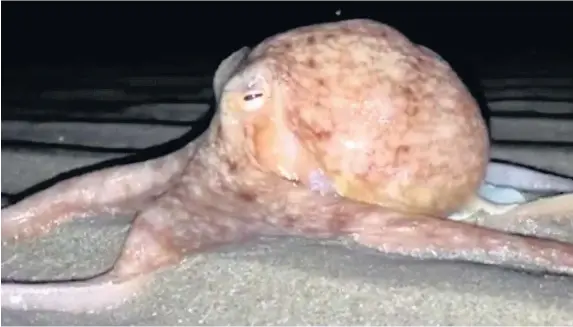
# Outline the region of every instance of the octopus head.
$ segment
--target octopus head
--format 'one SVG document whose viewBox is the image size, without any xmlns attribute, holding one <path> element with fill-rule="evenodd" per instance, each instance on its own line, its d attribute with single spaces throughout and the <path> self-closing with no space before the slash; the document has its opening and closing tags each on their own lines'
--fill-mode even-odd
<svg viewBox="0 0 573 327">
<path fill-rule="evenodd" d="M 222 135 L 232 154 L 242 158 L 250 165 L 262 171 L 272 173 L 284 179 L 303 184 L 320 192 L 332 192 L 332 186 L 328 177 L 322 169 L 321 165 L 315 153 L 311 151 L 291 124 L 287 122 L 287 108 L 289 101 L 287 94 L 288 80 L 274 65 L 275 58 L 264 57 L 246 58 L 222 87 L 219 99 L 219 122 L 221 126 Z"/>
</svg>

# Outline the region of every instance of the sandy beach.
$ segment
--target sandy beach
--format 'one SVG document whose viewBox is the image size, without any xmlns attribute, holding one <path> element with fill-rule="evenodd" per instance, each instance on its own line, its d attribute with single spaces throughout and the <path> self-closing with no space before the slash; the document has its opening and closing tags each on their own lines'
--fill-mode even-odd
<svg viewBox="0 0 573 327">
<path fill-rule="evenodd" d="M 92 315 L 76 315 L 46 312 L 23 312 L 2 310 L 2 325 L 410 325 L 573 325 L 573 279 L 563 277 L 544 277 L 492 267 L 467 263 L 420 261 L 408 258 L 387 256 L 340 240 L 319 241 L 296 238 L 264 238 L 190 257 L 181 265 L 161 272 L 143 295 L 119 309 Z M 93 78 L 78 77 L 66 86 L 52 86 L 50 90 L 34 90 L 13 94 L 13 101 L 3 106 L 2 137 L 2 193 L 14 194 L 63 172 L 119 157 L 177 138 L 187 132 L 191 123 L 207 110 L 210 97 L 210 76 L 133 76 L 127 74 L 118 76 Z M 118 253 L 131 217 L 95 217 L 62 226 L 47 237 L 2 247 L 2 276 L 32 279 L 89 276 L 107 268 Z M 520 146 L 505 141 L 533 141 L 560 142 L 573 140 L 573 122 L 559 119 L 511 119 L 506 116 L 492 119 L 493 135 L 499 142 L 491 154 L 496 158 L 510 160 L 573 176 L 573 148 L 558 145 Z M 493 78 L 485 82 L 493 111 L 499 113 L 526 111 L 573 114 L 572 102 L 562 101 L 554 105 L 503 100 L 510 88 L 507 80 Z M 525 91 L 516 86 L 513 92 L 548 92 L 565 88 L 573 82 L 566 78 L 559 82 L 549 78 L 545 85 L 541 82 Z M 48 120 L 50 110 L 59 114 L 61 118 Z M 47 147 L 31 146 L 39 142 L 46 143 Z M 520 77 L 518 84 L 528 79 Z"/>
</svg>

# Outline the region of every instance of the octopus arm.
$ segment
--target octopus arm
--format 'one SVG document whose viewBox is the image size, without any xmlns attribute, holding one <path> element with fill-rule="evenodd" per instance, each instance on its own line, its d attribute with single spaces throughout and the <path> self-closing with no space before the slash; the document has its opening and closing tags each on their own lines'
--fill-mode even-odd
<svg viewBox="0 0 573 327">
<path fill-rule="evenodd" d="M 128 301 L 141 292 L 158 269 L 178 263 L 182 258 L 181 251 L 171 243 L 172 230 L 165 226 L 172 212 L 162 206 L 161 202 L 166 200 L 162 197 L 151 203 L 136 216 L 119 256 L 112 267 L 107 271 L 94 277 L 78 280 L 51 281 L 31 283 L 20 281 L 2 281 L 1 296 L 2 308 L 22 310 L 56 311 L 77 313 L 84 312 L 96 312 L 117 307 Z"/>
<path fill-rule="evenodd" d="M 567 193 L 573 192 L 573 179 L 553 174 L 543 172 L 519 165 L 493 161 L 488 164 L 486 174 L 485 181 L 490 184 L 502 186 L 507 186 L 521 190 L 536 192 Z"/>
<path fill-rule="evenodd" d="M 376 249 L 382 252 L 399 254 L 422 258 L 456 260 L 493 265 L 497 265 L 520 269 L 558 274 L 573 274 L 573 245 L 557 241 L 508 233 L 501 230 L 445 219 L 395 212 L 382 208 L 378 208 L 364 215 L 352 233 L 353 238 L 359 243 Z M 508 219 L 501 227 L 513 224 Z"/>
<path fill-rule="evenodd" d="M 2 239 L 6 240 L 43 235 L 48 232 L 54 227 L 73 218 L 90 216 L 100 213 L 114 213 L 118 211 L 131 209 L 143 203 L 150 198 L 165 190 L 174 177 L 181 172 L 195 148 L 195 144 L 190 144 L 170 155 L 146 161 L 115 167 L 92 172 L 62 181 L 21 201 L 2 209 Z"/>
<path fill-rule="evenodd" d="M 326 235 L 349 235 L 358 243 L 385 253 L 432 259 L 458 260 L 483 264 L 504 266 L 523 270 L 573 275 L 573 245 L 556 240 L 558 235 L 544 235 L 549 238 L 538 238 L 525 235 L 539 234 L 537 230 L 546 226 L 551 218 L 570 223 L 573 210 L 572 194 L 531 202 L 499 215 L 492 215 L 489 220 L 478 224 L 473 224 L 420 214 L 404 212 L 388 208 L 355 201 L 341 197 L 334 198 L 314 195 L 308 195 L 313 198 L 308 201 L 297 201 L 297 203 L 309 203 L 312 207 L 295 207 L 294 212 L 288 215 L 289 226 L 308 235 L 312 235 L 312 231 L 319 231 Z M 524 221 L 535 222 L 535 228 L 520 231 L 523 235 L 506 233 L 525 225 Z"/>
</svg>

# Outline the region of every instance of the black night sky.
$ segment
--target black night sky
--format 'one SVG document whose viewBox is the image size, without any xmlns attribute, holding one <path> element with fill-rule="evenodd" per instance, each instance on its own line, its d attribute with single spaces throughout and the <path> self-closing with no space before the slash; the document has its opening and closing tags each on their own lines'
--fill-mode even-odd
<svg viewBox="0 0 573 327">
<path fill-rule="evenodd" d="M 168 2 L 3 2 L 2 40 L 4 68 L 30 64 L 146 64 L 184 62 L 188 64 L 195 58 L 213 58 L 217 61 L 242 45 L 253 45 L 270 35 L 293 27 L 327 21 L 355 18 L 372 18 L 392 25 L 416 42 L 434 48 L 438 53 L 489 54 L 500 54 L 513 51 L 547 51 L 568 55 L 573 54 L 573 43 L 569 32 L 573 30 L 573 15 L 566 2 L 328 2 Z M 335 14 L 338 9 L 341 13 L 340 17 Z"/>
</svg>

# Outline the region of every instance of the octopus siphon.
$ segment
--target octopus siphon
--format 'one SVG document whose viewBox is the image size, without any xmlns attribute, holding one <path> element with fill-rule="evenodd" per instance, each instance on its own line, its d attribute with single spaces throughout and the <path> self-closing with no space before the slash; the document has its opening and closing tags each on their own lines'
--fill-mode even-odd
<svg viewBox="0 0 573 327">
<path fill-rule="evenodd" d="M 65 180 L 2 209 L 2 237 L 4 241 L 41 236 L 72 219 L 125 210 L 136 213 L 119 257 L 108 271 L 87 280 L 28 284 L 16 281 L 2 281 L 2 308 L 76 312 L 95 312 L 119 306 L 141 293 L 159 270 L 180 263 L 186 256 L 210 248 L 263 235 L 302 236 L 320 238 L 347 237 L 364 246 L 387 253 L 423 258 L 458 260 L 573 276 L 573 244 L 535 234 L 533 229 L 517 235 L 513 230 L 526 222 L 543 225 L 544 221 L 573 212 L 573 194 L 562 194 L 521 204 L 496 204 L 477 194 L 487 174 L 505 175 L 507 171 L 544 180 L 558 177 L 533 172 L 516 166 L 490 163 L 487 129 L 476 102 L 449 64 L 429 49 L 416 44 L 391 26 L 367 19 L 354 19 L 300 27 L 269 37 L 252 49 L 245 47 L 231 54 L 216 69 L 213 84 L 217 107 L 208 129 L 193 141 L 166 156 L 126 165 L 103 169 Z M 487 213 L 496 226 L 470 221 L 477 211 Z M 573 182 L 564 179 L 565 184 L 573 191 Z"/>
</svg>

